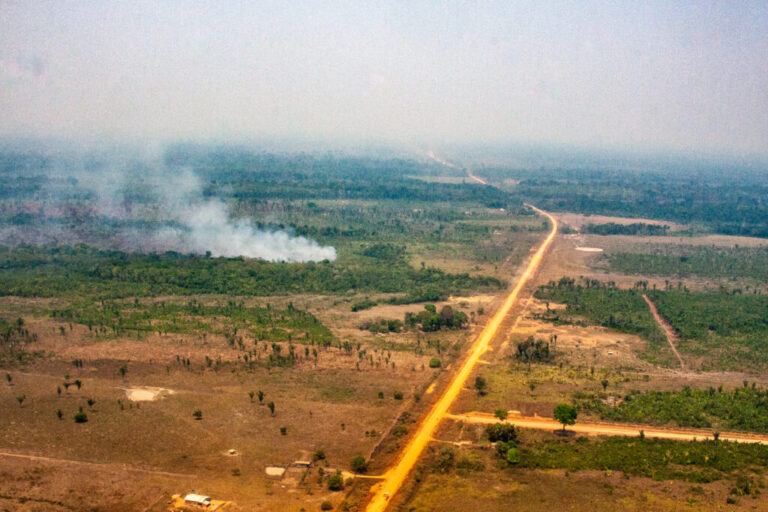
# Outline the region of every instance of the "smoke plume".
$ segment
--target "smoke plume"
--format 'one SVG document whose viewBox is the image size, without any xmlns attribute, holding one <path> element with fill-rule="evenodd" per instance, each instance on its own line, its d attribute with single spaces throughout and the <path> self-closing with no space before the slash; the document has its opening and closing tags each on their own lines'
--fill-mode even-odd
<svg viewBox="0 0 768 512">
<path fill-rule="evenodd" d="M 278 262 L 310 262 L 336 259 L 336 249 L 282 229 L 259 229 L 248 219 L 232 218 L 229 206 L 222 198 L 203 195 L 204 183 L 190 168 L 165 166 L 160 157 L 127 158 L 118 154 L 107 154 L 94 159 L 92 155 L 55 159 L 43 170 L 20 169 L 17 176 L 23 179 L 42 180 L 42 184 L 31 192 L 20 192 L 2 205 L 5 214 L 0 222 L 0 243 L 71 244 L 82 242 L 104 248 L 132 252 L 162 252 L 171 251 L 229 257 L 240 256 Z"/>
</svg>

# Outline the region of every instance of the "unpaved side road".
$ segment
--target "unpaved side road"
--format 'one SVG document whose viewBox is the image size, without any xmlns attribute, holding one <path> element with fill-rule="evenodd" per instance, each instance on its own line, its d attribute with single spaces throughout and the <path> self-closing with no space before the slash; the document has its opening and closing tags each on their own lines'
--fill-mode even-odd
<svg viewBox="0 0 768 512">
<path fill-rule="evenodd" d="M 569 426 L 568 430 L 576 433 L 595 436 L 619 436 L 638 437 L 642 431 L 644 437 L 668 439 L 679 441 L 689 441 L 713 439 L 713 432 L 708 430 L 686 429 L 669 429 L 646 425 L 607 423 L 590 423 L 580 422 L 575 425 Z M 562 425 L 553 419 L 536 416 L 511 415 L 505 420 L 519 428 L 554 431 L 561 429 Z M 500 422 L 493 414 L 475 412 L 461 415 L 446 414 L 446 418 L 467 423 L 484 424 L 492 424 Z M 768 445 L 768 436 L 755 434 L 721 432 L 719 436 L 720 440 L 744 443 L 755 443 Z"/>
<path fill-rule="evenodd" d="M 681 369 L 685 370 L 685 364 L 676 347 L 674 342 L 676 341 L 677 337 L 676 333 L 673 327 L 669 324 L 666 321 L 659 313 L 655 304 L 645 293 L 642 296 L 648 305 L 652 314 L 657 322 L 664 331 L 669 344 L 673 352 L 679 361 Z"/>
</svg>

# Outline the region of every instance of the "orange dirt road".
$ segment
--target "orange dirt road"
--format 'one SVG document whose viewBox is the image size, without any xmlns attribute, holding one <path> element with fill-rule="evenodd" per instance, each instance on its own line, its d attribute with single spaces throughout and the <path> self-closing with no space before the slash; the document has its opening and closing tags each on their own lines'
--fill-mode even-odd
<svg viewBox="0 0 768 512">
<path fill-rule="evenodd" d="M 568 431 L 589 435 L 626 436 L 635 437 L 639 436 L 642 429 L 644 437 L 668 439 L 680 441 L 688 441 L 713 439 L 713 431 L 690 429 L 670 429 L 644 425 L 608 423 L 580 423 L 568 427 Z M 562 425 L 554 419 L 536 416 L 531 417 L 525 416 L 511 415 L 505 420 L 517 427 L 531 429 L 552 431 L 561 429 Z M 719 440 L 731 441 L 742 443 L 756 443 L 768 445 L 768 436 L 755 434 L 721 432 Z M 470 413 L 462 415 L 446 415 L 447 418 L 468 423 L 492 424 L 500 421 L 491 414 L 485 413 Z"/>
<path fill-rule="evenodd" d="M 470 354 L 447 388 L 420 425 L 417 431 L 404 450 L 397 464 L 383 475 L 383 481 L 375 485 L 372 489 L 373 494 L 366 509 L 369 512 L 383 512 L 387 507 L 390 497 L 396 494 L 411 471 L 425 448 L 432 440 L 433 435 L 448 410 L 464 387 L 466 382 L 481 356 L 485 353 L 503 321 L 518 299 L 520 292 L 537 270 L 546 251 L 557 233 L 557 220 L 548 213 L 531 206 L 538 213 L 547 217 L 552 225 L 551 231 L 534 255 L 518 282 L 501 307 L 486 325 L 472 346 Z"/>
</svg>

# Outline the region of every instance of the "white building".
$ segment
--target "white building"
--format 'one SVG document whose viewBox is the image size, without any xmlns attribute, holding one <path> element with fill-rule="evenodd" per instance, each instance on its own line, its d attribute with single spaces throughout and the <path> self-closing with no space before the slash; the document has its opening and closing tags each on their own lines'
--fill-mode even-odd
<svg viewBox="0 0 768 512">
<path fill-rule="evenodd" d="M 184 499 L 185 505 L 192 505 L 202 507 L 207 507 L 211 505 L 211 499 L 209 496 L 205 496 L 196 494 L 187 494 Z"/>
</svg>

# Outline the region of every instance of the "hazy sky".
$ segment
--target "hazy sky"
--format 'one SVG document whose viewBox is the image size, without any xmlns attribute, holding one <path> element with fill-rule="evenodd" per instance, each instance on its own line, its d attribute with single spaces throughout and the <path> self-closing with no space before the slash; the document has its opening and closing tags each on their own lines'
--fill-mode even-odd
<svg viewBox="0 0 768 512">
<path fill-rule="evenodd" d="M 596 1 L 558 2 L 373 2 L 221 1 L 0 1 L 0 135 L 86 138 L 209 139 L 256 139 L 266 137 L 306 137 L 324 139 L 367 139 L 410 143 L 473 142 L 529 142 L 620 148 L 768 154 L 768 2 Z"/>
</svg>

